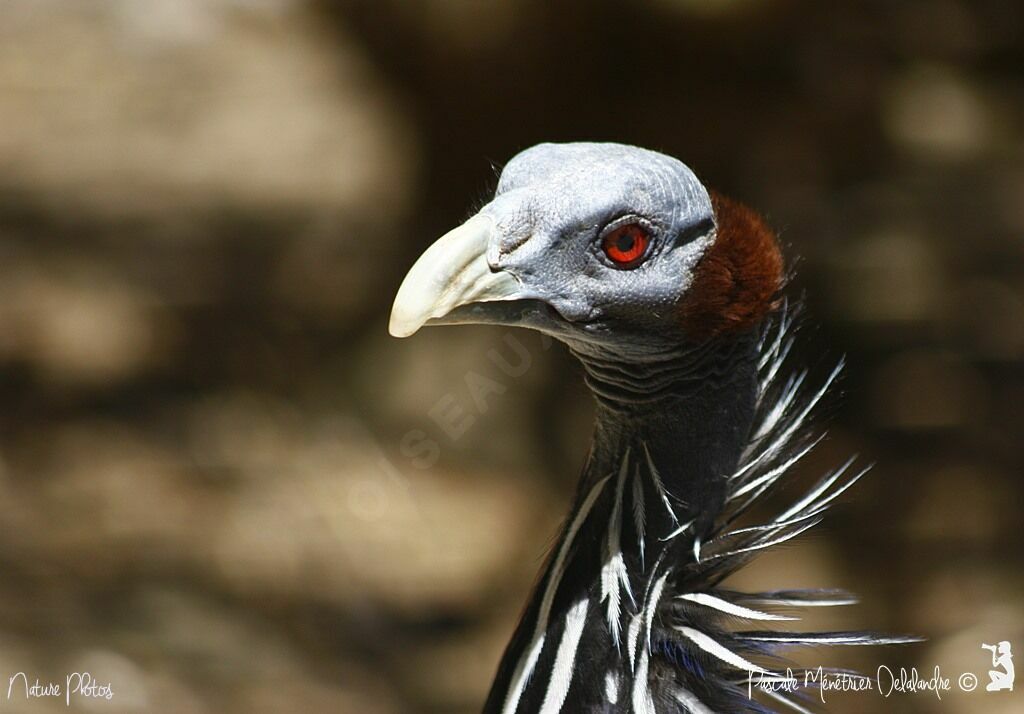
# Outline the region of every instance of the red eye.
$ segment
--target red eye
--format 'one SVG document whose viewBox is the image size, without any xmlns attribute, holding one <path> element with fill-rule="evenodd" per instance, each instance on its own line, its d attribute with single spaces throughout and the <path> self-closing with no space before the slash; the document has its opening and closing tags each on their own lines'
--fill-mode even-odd
<svg viewBox="0 0 1024 714">
<path fill-rule="evenodd" d="M 638 265 L 644 256 L 650 240 L 648 232 L 640 225 L 635 223 L 621 226 L 608 233 L 602 240 L 602 249 L 606 255 L 617 267 L 630 268 Z"/>
</svg>

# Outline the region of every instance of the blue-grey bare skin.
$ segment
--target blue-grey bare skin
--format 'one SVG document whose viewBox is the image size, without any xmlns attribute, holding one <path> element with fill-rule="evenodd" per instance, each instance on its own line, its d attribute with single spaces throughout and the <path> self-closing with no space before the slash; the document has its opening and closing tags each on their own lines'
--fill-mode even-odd
<svg viewBox="0 0 1024 714">
<path fill-rule="evenodd" d="M 490 245 L 486 258 L 493 269 L 511 273 L 522 285 L 522 300 L 538 300 L 537 315 L 523 319 L 526 325 L 589 342 L 634 340 L 638 348 L 650 343 L 654 347 L 672 346 L 672 339 L 664 340 L 663 329 L 673 333 L 674 309 L 711 237 L 714 221 L 709 194 L 690 169 L 677 160 L 655 152 L 614 144 L 580 144 L 543 144 L 524 151 L 512 159 L 503 170 L 494 199 L 479 212 L 493 219 L 500 238 Z M 636 219 L 651 229 L 653 236 L 650 258 L 634 270 L 616 270 L 600 251 L 598 240 L 601 228 Z M 505 306 L 484 304 L 475 306 L 477 318 L 486 320 L 489 311 L 496 309 L 503 323 Z M 549 320 L 552 308 L 562 319 Z M 457 312 L 446 323 L 464 316 Z"/>
</svg>

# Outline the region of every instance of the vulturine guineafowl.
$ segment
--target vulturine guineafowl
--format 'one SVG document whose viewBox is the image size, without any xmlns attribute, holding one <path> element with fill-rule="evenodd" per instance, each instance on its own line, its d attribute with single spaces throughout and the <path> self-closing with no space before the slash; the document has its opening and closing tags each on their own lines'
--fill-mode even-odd
<svg viewBox="0 0 1024 714">
<path fill-rule="evenodd" d="M 476 215 L 432 245 L 408 272 L 395 300 L 389 329 L 394 336 L 407 337 L 426 324 L 479 323 L 526 326 L 558 338 L 579 359 L 598 406 L 594 438 L 571 510 L 501 663 L 484 709 L 485 713 L 654 712 L 766 712 L 765 703 L 804 707 L 792 692 L 766 691 L 749 698 L 748 676 L 779 676 L 779 649 L 794 644 L 877 644 L 907 641 L 858 632 L 781 632 L 768 626 L 793 618 L 782 614 L 798 607 L 848 604 L 851 596 L 838 591 L 735 592 L 720 583 L 759 552 L 793 538 L 815 525 L 829 505 L 862 475 L 848 461 L 767 523 L 739 526 L 737 520 L 817 443 L 804 424 L 837 375 L 834 371 L 819 387 L 805 388 L 805 371 L 785 378 L 782 366 L 791 345 L 791 317 L 782 303 L 783 263 L 775 236 L 758 215 L 741 204 L 709 192 L 685 164 L 656 152 L 613 143 L 542 144 L 518 154 L 503 169 L 494 197 Z"/>
</svg>

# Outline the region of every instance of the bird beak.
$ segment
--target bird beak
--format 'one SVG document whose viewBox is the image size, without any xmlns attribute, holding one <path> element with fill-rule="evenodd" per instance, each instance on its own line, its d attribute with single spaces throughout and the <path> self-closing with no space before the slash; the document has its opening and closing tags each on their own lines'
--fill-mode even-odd
<svg viewBox="0 0 1024 714">
<path fill-rule="evenodd" d="M 491 268 L 487 259 L 488 248 L 494 238 L 495 228 L 492 218 L 478 214 L 431 245 L 416 262 L 405 277 L 397 293 L 390 316 L 389 331 L 393 337 L 409 337 L 430 320 L 443 318 L 460 306 L 486 302 L 515 300 L 521 297 L 521 287 L 518 280 L 506 271 Z"/>
</svg>

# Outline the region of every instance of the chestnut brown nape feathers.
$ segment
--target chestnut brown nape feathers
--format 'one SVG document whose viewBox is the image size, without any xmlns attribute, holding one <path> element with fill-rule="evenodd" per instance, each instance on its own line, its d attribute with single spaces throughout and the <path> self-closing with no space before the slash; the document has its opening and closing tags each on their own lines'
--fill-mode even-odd
<svg viewBox="0 0 1024 714">
<path fill-rule="evenodd" d="M 746 205 L 710 190 L 711 202 L 715 216 L 716 232 L 715 240 L 697 266 L 693 281 L 680 305 L 680 315 L 685 333 L 694 340 L 701 341 L 754 327 L 767 315 L 778 307 L 783 280 L 783 260 L 776 236 L 760 216 Z"/>
</svg>

